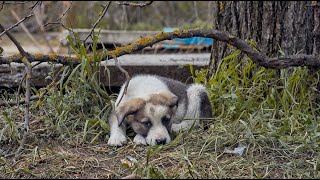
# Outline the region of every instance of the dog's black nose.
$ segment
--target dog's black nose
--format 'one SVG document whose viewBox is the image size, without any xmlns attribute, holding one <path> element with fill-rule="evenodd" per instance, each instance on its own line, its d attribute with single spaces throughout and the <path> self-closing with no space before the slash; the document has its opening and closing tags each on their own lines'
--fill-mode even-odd
<svg viewBox="0 0 320 180">
<path fill-rule="evenodd" d="M 168 139 L 164 138 L 162 139 L 156 139 L 156 144 L 158 145 L 162 145 L 166 144 L 166 140 Z"/>
</svg>

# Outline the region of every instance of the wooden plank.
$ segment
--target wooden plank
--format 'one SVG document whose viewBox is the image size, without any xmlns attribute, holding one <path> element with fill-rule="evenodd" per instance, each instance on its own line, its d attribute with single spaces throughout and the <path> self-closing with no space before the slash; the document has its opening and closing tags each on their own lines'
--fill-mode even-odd
<svg viewBox="0 0 320 180">
<path fill-rule="evenodd" d="M 122 67 L 128 71 L 130 75 L 145 73 L 143 74 L 155 74 L 179 80 L 183 82 L 191 83 L 190 75 L 191 75 L 189 66 L 185 66 L 188 64 L 194 66 L 194 69 L 200 69 L 209 63 L 210 53 L 206 53 L 202 54 L 132 54 L 119 57 L 118 59 Z M 0 87 L 8 87 L 13 88 L 18 87 L 24 73 L 24 65 L 17 63 L 11 63 L 11 67 L 8 65 L 0 65 Z M 120 86 L 125 80 L 124 75 L 115 67 L 114 60 L 110 59 L 101 63 L 101 68 L 100 72 L 101 80 L 105 86 Z M 45 86 L 51 82 L 50 79 L 46 80 L 46 78 L 53 69 L 57 70 L 63 66 L 61 64 L 51 65 L 47 63 L 42 63 L 33 69 L 32 86 L 41 87 Z M 111 76 L 108 78 L 105 68 L 109 69 Z M 111 79 L 110 83 L 108 79 Z"/>
</svg>

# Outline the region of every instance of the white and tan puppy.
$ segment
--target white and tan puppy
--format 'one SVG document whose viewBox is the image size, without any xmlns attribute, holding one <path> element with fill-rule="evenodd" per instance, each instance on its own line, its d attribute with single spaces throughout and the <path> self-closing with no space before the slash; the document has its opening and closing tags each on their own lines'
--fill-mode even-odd
<svg viewBox="0 0 320 180">
<path fill-rule="evenodd" d="M 212 110 L 206 89 L 203 85 L 195 84 L 187 85 L 175 80 L 155 75 L 135 75 L 129 82 L 126 94 L 124 94 L 124 89 L 126 82 L 122 87 L 116 102 L 116 106 L 109 119 L 110 130 L 111 132 L 108 144 L 114 146 L 121 146 L 127 142 L 126 133 L 126 129 L 131 126 L 136 134 L 133 141 L 138 144 L 151 145 L 168 144 L 171 140 L 170 133 L 188 129 L 194 124 L 197 125 L 199 122 L 199 118 L 212 118 Z M 195 119 L 193 120 L 183 120 L 185 119 Z"/>
</svg>

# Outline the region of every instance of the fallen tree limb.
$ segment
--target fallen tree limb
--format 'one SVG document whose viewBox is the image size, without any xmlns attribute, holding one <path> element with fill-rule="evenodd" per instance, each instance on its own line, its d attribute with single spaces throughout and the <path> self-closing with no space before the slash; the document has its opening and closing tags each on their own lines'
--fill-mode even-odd
<svg viewBox="0 0 320 180">
<path fill-rule="evenodd" d="M 29 123 L 30 119 L 29 112 L 30 105 L 31 87 L 31 82 L 30 84 L 32 73 L 32 66 L 29 60 L 28 61 L 29 54 L 24 50 L 19 42 L 7 31 L 6 32 L 4 28 L 0 23 L 0 30 L 2 30 L 9 38 L 15 45 L 17 48 L 19 50 L 22 61 L 24 63 L 26 72 L 26 89 L 25 104 L 24 123 L 23 134 L 22 139 L 18 148 L 15 152 L 15 157 L 16 157 L 20 154 L 24 147 L 27 137 L 29 129 Z M 32 12 L 38 3 L 39 2 L 37 2 L 34 6 Z"/>
<path fill-rule="evenodd" d="M 157 34 L 153 36 L 145 37 L 140 39 L 135 42 L 123 47 L 118 47 L 112 51 L 104 51 L 102 57 L 103 59 L 122 56 L 123 55 L 132 53 L 132 52 L 141 50 L 146 47 L 152 46 L 152 45 L 165 40 L 171 40 L 176 38 L 180 38 L 203 37 L 210 38 L 227 43 L 237 48 L 247 55 L 253 62 L 259 65 L 267 68 L 280 69 L 286 68 L 292 66 L 301 66 L 320 67 L 320 57 L 311 55 L 299 54 L 276 58 L 269 58 L 264 54 L 258 51 L 251 45 L 247 42 L 243 40 L 238 38 L 231 34 L 227 32 L 215 30 L 178 30 L 173 32 L 164 32 Z M 73 57 L 54 55 L 53 54 L 49 55 L 37 54 L 33 55 L 31 54 L 28 59 L 31 62 L 38 61 L 59 63 L 67 65 L 70 64 L 77 64 L 81 62 L 78 57 Z M 11 62 L 15 62 L 22 63 L 22 55 L 14 55 L 7 57 L 0 57 L 0 64 L 8 64 Z"/>
<path fill-rule="evenodd" d="M 21 101 L 16 102 L 18 101 L 10 101 L 6 102 L 4 101 L 0 101 L 0 107 L 3 106 L 11 106 L 19 104 L 23 104 L 27 101 L 23 100 L 19 100 Z M 39 96 L 34 95 L 30 97 L 30 101 L 37 100 L 39 100 Z"/>
</svg>

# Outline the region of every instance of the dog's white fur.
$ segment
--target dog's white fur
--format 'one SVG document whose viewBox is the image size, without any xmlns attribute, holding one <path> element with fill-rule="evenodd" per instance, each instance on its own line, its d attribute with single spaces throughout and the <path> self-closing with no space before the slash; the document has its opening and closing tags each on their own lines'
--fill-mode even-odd
<svg viewBox="0 0 320 180">
<path fill-rule="evenodd" d="M 138 144 L 151 145 L 157 144 L 156 140 L 160 139 L 165 140 L 165 145 L 171 141 L 170 134 L 171 131 L 176 132 L 190 128 L 193 124 L 197 125 L 200 121 L 196 119 L 200 117 L 201 109 L 201 94 L 205 93 L 207 97 L 207 93 L 205 87 L 199 84 L 194 84 L 187 86 L 175 86 L 176 81 L 166 80 L 159 76 L 153 75 L 137 75 L 130 80 L 127 89 L 127 93 L 123 95 L 125 84 L 121 87 L 119 95 L 116 101 L 116 106 L 109 119 L 110 131 L 110 137 L 108 141 L 108 145 L 121 146 L 127 142 L 126 133 L 126 125 L 124 122 L 119 125 L 119 120 L 117 116 L 121 108 L 125 106 L 131 99 L 139 98 L 149 103 L 151 96 L 163 93 L 169 94 L 173 99 L 178 97 L 178 93 L 174 94 L 171 88 L 181 88 L 181 92 L 186 92 L 186 98 L 180 98 L 178 101 L 177 107 L 172 108 L 162 104 L 145 103 L 143 114 L 147 117 L 151 117 L 152 126 L 145 137 L 139 134 L 136 135 L 133 141 Z M 172 124 L 171 129 L 166 128 L 160 119 L 165 116 L 172 120 Z M 211 107 L 210 103 L 206 103 L 207 109 L 211 111 Z M 173 113 L 171 118 L 168 113 L 170 109 Z M 165 81 L 170 81 L 172 87 L 169 87 L 169 83 Z M 155 111 L 151 113 L 149 109 L 154 109 Z M 195 119 L 193 120 L 184 120 L 182 119 Z M 210 116 L 212 112 L 209 112 Z"/>
</svg>

